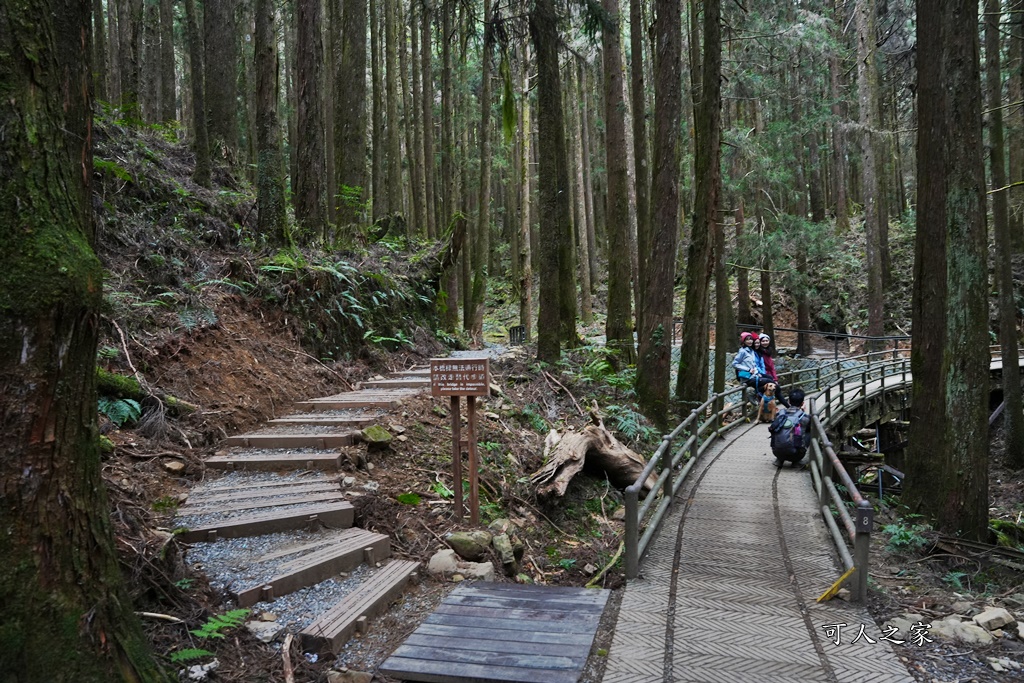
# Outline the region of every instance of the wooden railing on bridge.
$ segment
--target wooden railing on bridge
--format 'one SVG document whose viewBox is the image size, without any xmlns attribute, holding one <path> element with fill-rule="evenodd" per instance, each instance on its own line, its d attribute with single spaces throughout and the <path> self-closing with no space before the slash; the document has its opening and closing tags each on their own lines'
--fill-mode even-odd
<svg viewBox="0 0 1024 683">
<path fill-rule="evenodd" d="M 824 520 L 846 570 L 859 566 L 852 579 L 854 600 L 866 600 L 870 539 L 873 522 L 873 504 L 862 496 L 852 478 L 842 465 L 827 434 L 828 427 L 870 398 L 903 388 L 910 382 L 909 349 L 890 349 L 848 358 L 780 375 L 780 383 L 789 387 L 799 386 L 807 392 L 806 411 L 811 419 L 808 453 L 812 482 Z M 751 406 L 743 398 L 743 385 L 730 388 L 709 398 L 663 439 L 643 472 L 625 491 L 625 559 L 627 580 L 638 576 L 640 561 L 646 553 L 676 493 L 700 456 L 714 441 L 746 421 Z M 641 503 L 639 498 L 644 482 L 657 471 L 657 482 Z M 999 358 L 998 346 L 989 350 L 993 361 Z M 845 497 L 840 493 L 837 481 L 845 490 Z M 852 557 L 847 546 L 847 539 L 853 547 Z M 847 508 L 848 501 L 853 507 L 853 516 Z"/>
</svg>

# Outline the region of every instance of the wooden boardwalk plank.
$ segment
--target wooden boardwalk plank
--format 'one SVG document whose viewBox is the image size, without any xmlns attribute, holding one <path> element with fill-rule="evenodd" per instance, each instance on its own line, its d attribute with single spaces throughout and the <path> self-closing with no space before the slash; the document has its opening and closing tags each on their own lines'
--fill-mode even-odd
<svg viewBox="0 0 1024 683">
<path fill-rule="evenodd" d="M 254 455 L 245 455 L 241 454 L 237 456 L 226 454 L 212 456 L 205 461 L 206 465 L 212 469 L 270 471 L 299 468 L 325 470 L 335 470 L 340 469 L 342 453 L 334 451 L 321 451 L 313 453 L 293 453 L 283 452 Z"/>
<path fill-rule="evenodd" d="M 422 681 L 430 683 L 463 683 L 503 681 L 510 683 L 575 683 L 582 674 L 609 592 L 580 589 L 501 585 L 464 585 L 455 588 L 378 670 L 403 681 Z"/>
<path fill-rule="evenodd" d="M 343 433 L 301 434 L 254 433 L 233 436 L 223 440 L 223 445 L 231 447 L 266 448 L 307 448 L 323 450 L 352 445 L 354 441 L 353 433 L 348 432 Z"/>
<path fill-rule="evenodd" d="M 188 495 L 187 504 L 196 506 L 225 501 L 242 501 L 248 499 L 264 498 L 274 496 L 336 492 L 341 492 L 340 483 L 333 479 L 318 483 L 297 485 L 293 482 L 288 482 L 253 484 L 231 488 L 211 489 L 206 492 L 194 491 Z"/>
<path fill-rule="evenodd" d="M 250 497 L 244 501 L 230 504 L 226 502 L 198 502 L 194 505 L 187 505 L 178 509 L 178 514 L 183 515 L 203 514 L 209 512 L 230 512 L 304 503 L 338 500 L 344 500 L 344 494 L 339 490 L 320 493 L 306 493 L 299 496 L 281 497 L 290 491 L 277 494 L 271 494 L 259 497 Z M 214 506 L 215 510 L 209 510 L 210 506 Z"/>
<path fill-rule="evenodd" d="M 363 427 L 381 419 L 379 417 L 365 416 L 354 416 L 350 417 L 325 415 L 321 413 L 309 413 L 305 414 L 292 415 L 267 421 L 271 425 L 294 425 L 354 427 Z"/>
</svg>

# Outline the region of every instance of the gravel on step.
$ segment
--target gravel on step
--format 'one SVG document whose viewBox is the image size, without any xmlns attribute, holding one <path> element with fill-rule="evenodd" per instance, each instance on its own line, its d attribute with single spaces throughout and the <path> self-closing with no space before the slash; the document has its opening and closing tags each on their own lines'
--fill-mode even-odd
<svg viewBox="0 0 1024 683">
<path fill-rule="evenodd" d="M 239 517 L 254 515 L 268 515 L 272 514 L 285 515 L 293 511 L 300 511 L 313 505 L 321 505 L 334 504 L 330 501 L 315 501 L 311 503 L 303 502 L 287 505 L 281 505 L 254 509 L 223 511 L 216 511 L 182 515 L 175 518 L 175 526 L 193 529 L 226 522 Z"/>
<path fill-rule="evenodd" d="M 352 425 L 320 425 L 298 424 L 290 424 L 288 425 L 270 425 L 262 428 L 258 431 L 245 434 L 245 436 L 264 436 L 298 434 L 348 434 L 360 429 Z"/>
<path fill-rule="evenodd" d="M 283 418 L 312 418 L 335 417 L 349 417 L 375 419 L 380 418 L 385 415 L 383 411 L 375 409 L 357 409 L 337 409 L 309 412 L 298 413 L 279 416 Z"/>
<path fill-rule="evenodd" d="M 277 621 L 295 634 L 312 623 L 347 595 L 353 592 L 377 570 L 361 565 L 346 576 L 342 574 L 322 582 L 282 596 L 272 601 L 256 603 L 252 608 L 254 614 L 265 612 L 271 612 L 278 616 Z"/>
<path fill-rule="evenodd" d="M 271 485 L 290 483 L 298 485 L 310 484 L 329 483 L 337 479 L 336 475 L 327 475 L 321 472 L 311 472 L 307 470 L 301 470 L 290 473 L 258 472 L 230 472 L 218 477 L 208 479 L 192 488 L 189 495 L 197 497 L 216 494 L 246 486 Z"/>
<path fill-rule="evenodd" d="M 187 552 L 186 560 L 194 569 L 204 571 L 215 590 L 236 591 L 265 583 L 283 572 L 283 565 L 332 543 L 338 542 L 345 532 L 336 530 L 326 531 L 298 530 L 265 535 L 233 539 L 220 539 L 212 543 L 199 543 Z M 315 542 L 318 547 L 302 549 Z M 289 550 L 294 551 L 284 555 L 280 553 Z M 276 556 L 265 560 L 268 555 Z"/>
<path fill-rule="evenodd" d="M 294 448 L 290 449 L 276 448 L 258 448 L 230 447 L 228 453 L 233 457 L 239 458 L 267 456 L 313 456 L 322 455 L 330 452 L 322 449 L 304 448 Z"/>
</svg>

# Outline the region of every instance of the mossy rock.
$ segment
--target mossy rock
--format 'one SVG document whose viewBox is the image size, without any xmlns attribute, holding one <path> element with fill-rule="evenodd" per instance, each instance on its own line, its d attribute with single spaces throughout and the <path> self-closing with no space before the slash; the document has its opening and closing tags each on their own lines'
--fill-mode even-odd
<svg viewBox="0 0 1024 683">
<path fill-rule="evenodd" d="M 393 438 L 392 434 L 385 428 L 379 425 L 372 425 L 362 430 L 361 433 L 362 440 L 367 444 L 368 450 L 383 450 L 389 448 Z"/>
</svg>

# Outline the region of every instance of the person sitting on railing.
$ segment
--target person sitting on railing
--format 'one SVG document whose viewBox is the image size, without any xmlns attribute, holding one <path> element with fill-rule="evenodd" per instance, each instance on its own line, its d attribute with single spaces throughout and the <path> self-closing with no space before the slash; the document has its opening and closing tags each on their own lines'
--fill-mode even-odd
<svg viewBox="0 0 1024 683">
<path fill-rule="evenodd" d="M 771 381 L 766 375 L 763 362 L 753 348 L 756 337 L 750 333 L 744 331 L 741 335 L 741 346 L 731 364 L 735 370 L 739 381 L 754 389 L 758 393 L 762 393 L 764 385 Z"/>
<path fill-rule="evenodd" d="M 775 467 L 781 467 L 786 461 L 791 462 L 794 468 L 801 463 L 807 453 L 807 440 L 809 436 L 810 418 L 802 409 L 805 395 L 802 389 L 796 388 L 789 393 L 789 401 L 791 405 L 779 413 L 769 426 L 772 452 L 775 457 Z"/>
<path fill-rule="evenodd" d="M 770 346 L 771 342 L 770 336 L 765 333 L 761 333 L 758 337 L 754 345 L 754 350 L 758 355 L 764 366 L 765 374 L 771 382 L 776 383 L 776 398 L 781 405 L 789 407 L 789 404 L 785 397 L 785 393 L 779 382 Z"/>
</svg>

